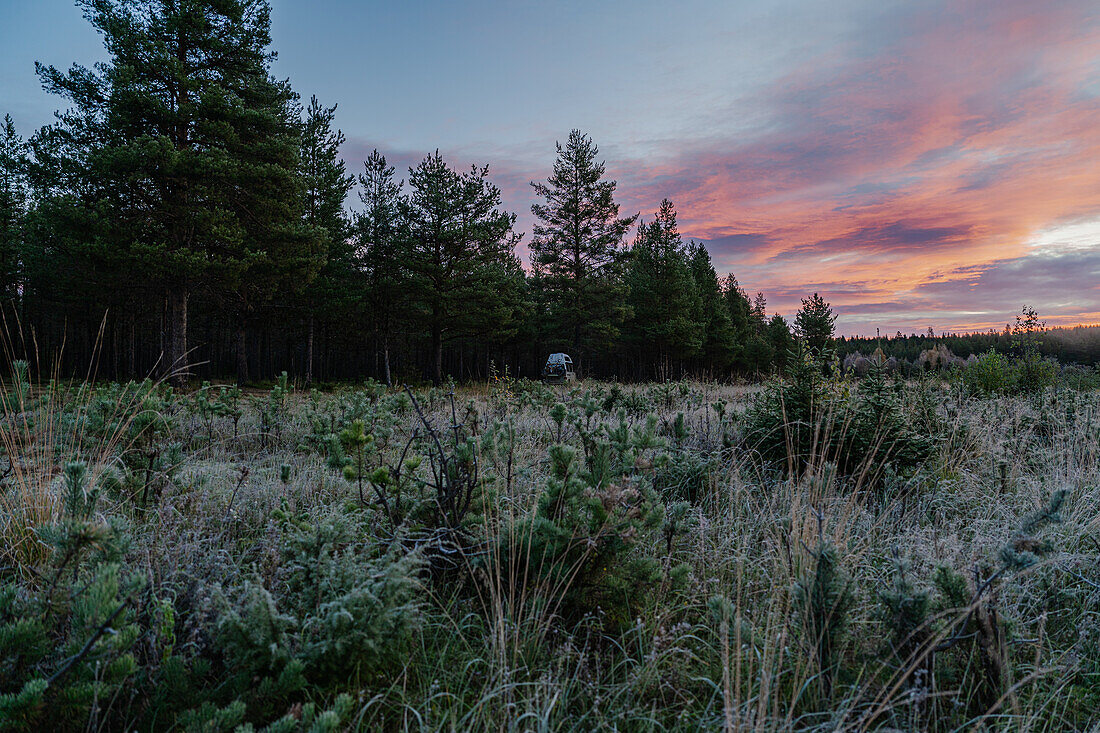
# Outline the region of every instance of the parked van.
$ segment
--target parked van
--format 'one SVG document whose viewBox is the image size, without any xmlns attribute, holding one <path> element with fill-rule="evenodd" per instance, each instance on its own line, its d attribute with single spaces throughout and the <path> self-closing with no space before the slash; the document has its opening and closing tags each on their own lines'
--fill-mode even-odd
<svg viewBox="0 0 1100 733">
<path fill-rule="evenodd" d="M 553 353 L 549 357 L 542 371 L 542 381 L 547 384 L 562 384 L 572 381 L 576 379 L 573 362 L 569 355 L 562 353 Z"/>
</svg>

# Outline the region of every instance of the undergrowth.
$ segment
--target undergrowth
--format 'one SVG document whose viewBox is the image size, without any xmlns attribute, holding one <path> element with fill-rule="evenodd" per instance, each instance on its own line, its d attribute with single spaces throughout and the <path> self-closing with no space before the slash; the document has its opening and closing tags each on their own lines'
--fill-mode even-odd
<svg viewBox="0 0 1100 733">
<path fill-rule="evenodd" d="M 4 379 L 0 448 L 0 730 L 274 730 L 815 730 L 1078 730 L 1097 724 L 1100 682 L 1100 400 L 1083 379 L 1017 396 L 935 380 L 900 381 L 876 365 L 858 382 L 798 354 L 782 379 L 762 388 L 700 383 L 544 386 L 510 378 L 464 389 L 389 389 L 374 383 L 322 393 L 298 391 L 286 378 L 259 392 L 208 384 L 183 394 L 153 382 L 118 385 L 38 381 L 23 363 Z"/>
</svg>

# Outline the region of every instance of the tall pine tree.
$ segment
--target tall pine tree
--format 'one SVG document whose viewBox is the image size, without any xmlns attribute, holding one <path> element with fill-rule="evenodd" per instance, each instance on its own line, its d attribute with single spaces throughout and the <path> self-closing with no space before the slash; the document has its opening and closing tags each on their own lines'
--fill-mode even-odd
<svg viewBox="0 0 1100 733">
<path fill-rule="evenodd" d="M 405 204 L 401 194 L 402 182 L 395 181 L 395 170 L 377 150 L 373 150 L 364 163 L 364 171 L 358 178 L 361 188 L 359 197 L 365 209 L 356 217 L 357 252 L 366 307 L 382 345 L 384 382 L 390 387 L 393 382 L 390 351 L 390 340 L 409 291 L 406 265 L 407 247 L 410 242 L 405 230 L 402 216 Z"/>
<path fill-rule="evenodd" d="M 531 245 L 532 264 L 539 275 L 539 283 L 547 304 L 548 330 L 552 341 L 561 346 L 568 346 L 578 370 L 582 372 L 589 352 L 610 346 L 624 317 L 622 284 L 616 268 L 624 236 L 637 216 L 619 218 L 619 205 L 614 200 L 616 181 L 604 179 L 605 165 L 597 160 L 598 148 L 589 137 L 574 128 L 565 145 L 557 144 L 557 155 L 552 174 L 545 183 L 532 183 L 535 193 L 544 200 L 532 206 L 532 212 L 538 220 L 534 227 Z"/>
<path fill-rule="evenodd" d="M 745 292 L 741 287 L 733 273 L 729 273 L 722 279 L 721 286 L 725 309 L 729 313 L 733 335 L 734 344 L 733 355 L 733 365 L 737 370 L 748 371 L 747 348 L 751 332 L 750 317 L 751 305 Z"/>
<path fill-rule="evenodd" d="M 313 378 L 316 320 L 346 313 L 349 299 L 352 295 L 355 272 L 354 251 L 344 206 L 345 201 L 355 179 L 346 173 L 346 167 L 338 152 L 345 139 L 341 131 L 333 128 L 336 106 L 323 107 L 314 95 L 311 99 L 302 124 L 300 162 L 304 188 L 304 220 L 321 238 L 326 261 L 305 292 L 305 307 L 307 323 L 305 370 L 306 384 L 312 383 Z"/>
<path fill-rule="evenodd" d="M 762 292 L 758 292 L 754 298 L 748 313 L 748 320 L 749 328 L 745 345 L 744 356 L 745 364 L 748 370 L 755 374 L 765 373 L 771 369 L 776 357 L 775 352 L 767 335 L 767 327 L 766 298 Z"/>
<path fill-rule="evenodd" d="M 832 340 L 834 333 L 834 326 L 837 316 L 832 310 L 830 304 L 823 299 L 818 293 L 814 293 L 811 297 L 802 299 L 802 307 L 795 316 L 794 329 L 796 334 L 803 342 L 808 351 L 815 357 L 821 357 Z"/>
<path fill-rule="evenodd" d="M 699 297 L 676 221 L 676 213 L 672 202 L 665 198 L 651 223 L 640 223 L 630 254 L 626 280 L 629 290 L 628 303 L 633 313 L 627 329 L 627 338 L 639 358 L 650 356 L 660 378 L 671 378 L 674 363 L 695 357 L 702 350 L 704 339 L 704 324 L 699 321 Z"/>
<path fill-rule="evenodd" d="M 769 319 L 767 327 L 767 340 L 773 355 L 773 364 L 778 371 L 782 372 L 786 369 L 788 357 L 794 346 L 794 340 L 787 322 L 780 314 L 776 313 Z"/>
<path fill-rule="evenodd" d="M 318 262 L 317 239 L 301 226 L 297 128 L 291 118 L 289 85 L 270 78 L 270 10 L 265 0 L 83 0 L 87 17 L 103 36 L 110 60 L 93 70 L 76 65 L 68 72 L 39 65 L 39 74 L 47 90 L 69 99 L 73 106 L 45 136 L 59 138 L 52 148 L 73 157 L 71 187 L 83 200 L 93 236 L 78 245 L 93 259 L 137 273 L 164 294 L 168 331 L 164 362 L 179 383 L 188 357 L 188 303 L 193 292 L 211 292 L 226 298 L 244 319 L 282 284 L 307 282 Z"/>
<path fill-rule="evenodd" d="M 24 223 L 28 201 L 28 191 L 26 173 L 28 146 L 18 134 L 11 116 L 6 115 L 0 129 L 0 298 L 14 301 L 19 295 L 19 268 Z"/>
<path fill-rule="evenodd" d="M 688 248 L 689 264 L 697 293 L 699 311 L 696 320 L 702 324 L 704 332 L 701 353 L 701 362 L 704 368 L 710 370 L 722 370 L 728 368 L 734 357 L 735 336 L 732 319 L 724 301 L 722 290 L 708 251 L 701 243 L 691 242 Z"/>
<path fill-rule="evenodd" d="M 500 210 L 501 198 L 499 189 L 488 180 L 488 168 L 474 166 L 464 174 L 452 170 L 437 151 L 410 171 L 410 192 L 404 207 L 408 224 L 409 254 L 407 264 L 419 313 L 431 339 L 431 376 L 436 385 L 443 381 L 443 348 L 446 341 L 477 335 L 500 338 L 516 327 L 519 294 L 515 277 L 519 266 L 513 250 L 520 237 L 512 232 L 516 215 Z"/>
</svg>

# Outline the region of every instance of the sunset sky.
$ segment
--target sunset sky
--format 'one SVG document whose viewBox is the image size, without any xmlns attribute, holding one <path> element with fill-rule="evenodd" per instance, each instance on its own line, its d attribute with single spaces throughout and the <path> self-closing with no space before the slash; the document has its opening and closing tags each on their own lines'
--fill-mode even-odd
<svg viewBox="0 0 1100 733">
<path fill-rule="evenodd" d="M 939 1 L 613 2 L 378 2 L 273 0 L 274 70 L 304 96 L 339 105 L 336 121 L 348 137 L 344 155 L 353 173 L 375 146 L 402 170 L 436 148 L 457 164 L 486 163 L 524 231 L 530 231 L 531 181 L 548 176 L 555 144 L 576 127 L 592 135 L 616 180 L 623 211 L 650 217 L 663 196 L 677 204 L 683 235 L 705 241 L 721 274 L 732 270 L 747 291 L 764 291 L 771 310 L 792 315 L 802 297 L 816 290 L 835 305 L 843 333 L 1001 328 L 1026 301 L 1053 325 L 1100 322 L 1100 1 Z M 70 0 L 0 0 L 0 116 L 10 112 L 24 136 L 48 121 L 60 102 L 41 91 L 33 70 L 35 60 L 62 67 L 104 59 L 100 39 Z"/>
</svg>

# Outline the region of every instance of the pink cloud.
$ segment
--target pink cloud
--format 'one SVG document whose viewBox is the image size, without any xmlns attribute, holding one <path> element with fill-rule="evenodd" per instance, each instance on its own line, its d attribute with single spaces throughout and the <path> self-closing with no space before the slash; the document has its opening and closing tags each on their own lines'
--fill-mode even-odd
<svg viewBox="0 0 1100 733">
<path fill-rule="evenodd" d="M 819 290 L 841 310 L 843 329 L 897 328 L 916 319 L 940 319 L 943 324 L 1002 322 L 1019 306 L 1010 275 L 1041 290 L 1051 278 L 1026 276 L 1047 261 L 1028 251 L 1028 241 L 1041 231 L 1063 223 L 1100 218 L 1100 7 L 1093 2 L 1034 3 L 966 1 L 953 3 L 920 3 L 878 18 L 823 57 L 808 58 L 753 97 L 729 100 L 729 120 L 754 122 L 671 143 L 646 159 L 621 154 L 607 161 L 608 174 L 618 180 L 623 212 L 650 215 L 666 195 L 677 204 L 683 234 L 707 241 L 719 271 L 733 271 L 747 288 L 766 292 L 773 308 L 792 314 L 801 296 Z M 455 163 L 488 162 L 508 205 L 520 214 L 519 228 L 530 230 L 530 181 L 546 178 L 553 153 L 552 140 L 540 151 L 455 151 Z M 1047 307 L 1059 319 L 1086 319 L 1100 310 L 1095 288 L 1077 279 L 1077 305 L 1048 299 Z"/>
</svg>

